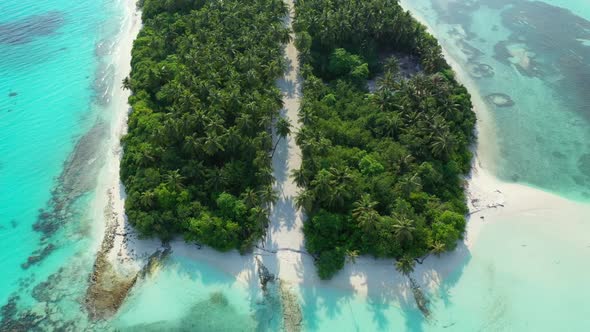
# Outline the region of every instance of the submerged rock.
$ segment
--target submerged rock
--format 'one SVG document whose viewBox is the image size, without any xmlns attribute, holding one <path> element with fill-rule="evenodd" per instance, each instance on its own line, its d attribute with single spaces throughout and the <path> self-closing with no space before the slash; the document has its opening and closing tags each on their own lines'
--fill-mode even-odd
<svg viewBox="0 0 590 332">
<path fill-rule="evenodd" d="M 475 78 L 487 78 L 492 77 L 494 76 L 494 72 L 493 68 L 489 65 L 484 63 L 472 63 L 474 64 L 469 64 L 468 69 L 471 76 Z"/>
<path fill-rule="evenodd" d="M 211 304 L 219 306 L 225 306 L 229 305 L 229 302 L 226 296 L 220 291 L 217 291 L 212 293 L 211 292 L 209 300 L 211 303 Z"/>
<path fill-rule="evenodd" d="M 490 94 L 485 97 L 487 101 L 493 104 L 498 107 L 510 107 L 514 105 L 515 104 L 514 102 L 509 95 L 502 93 L 494 93 Z"/>
<path fill-rule="evenodd" d="M 114 239 L 116 234 L 117 220 L 117 215 L 107 213 L 105 234 L 100 249 L 97 254 L 89 282 L 89 286 L 86 293 L 85 304 L 89 314 L 90 318 L 94 320 L 106 318 L 114 314 L 122 304 L 128 293 L 135 284 L 139 274 L 138 272 L 122 275 L 116 271 L 113 265 L 108 259 L 108 255 L 114 245 Z M 112 193 L 109 192 L 109 206 L 112 206 Z M 113 209 L 107 209 L 108 212 Z"/>
<path fill-rule="evenodd" d="M 30 266 L 40 262 L 41 261 L 53 252 L 56 248 L 54 244 L 49 244 L 42 249 L 37 250 L 34 254 L 28 257 L 27 262 L 26 262 L 20 265 L 24 269 L 28 269 Z"/>
<path fill-rule="evenodd" d="M 257 267 L 257 271 L 262 290 L 266 292 L 268 282 L 272 282 L 276 279 L 275 278 L 274 274 L 270 273 L 266 266 L 262 263 L 258 257 L 256 257 Z"/>
<path fill-rule="evenodd" d="M 301 309 L 297 296 L 290 290 L 287 283 L 280 281 L 279 284 L 279 289 L 282 307 L 284 327 L 284 330 L 288 332 L 294 332 L 302 330 L 302 321 L 303 321 Z"/>
<path fill-rule="evenodd" d="M 415 280 L 411 277 L 409 277 L 412 292 L 416 303 L 420 311 L 422 312 L 425 317 L 429 317 L 430 315 L 430 311 L 428 307 L 430 302 L 428 298 L 427 298 L 422 290 Z"/>
<path fill-rule="evenodd" d="M 150 256 L 146 265 L 142 269 L 139 275 L 143 278 L 154 275 L 158 271 L 159 271 L 163 264 L 163 261 L 171 254 L 171 248 L 168 244 L 163 250 L 159 250 L 154 253 Z"/>
</svg>

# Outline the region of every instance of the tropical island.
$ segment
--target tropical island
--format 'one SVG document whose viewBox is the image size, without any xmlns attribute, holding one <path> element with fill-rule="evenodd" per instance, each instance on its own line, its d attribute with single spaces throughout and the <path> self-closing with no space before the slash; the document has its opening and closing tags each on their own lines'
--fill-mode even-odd
<svg viewBox="0 0 590 332">
<path fill-rule="evenodd" d="M 423 257 L 454 249 L 465 229 L 466 205 L 462 178 L 470 171 L 475 120 L 468 92 L 455 79 L 437 41 L 394 0 L 347 1 L 341 0 L 328 2 L 314 0 L 296 2 L 294 27 L 304 83 L 300 114 L 301 129 L 295 138 L 302 151 L 302 166 L 290 175 L 302 189 L 296 203 L 308 216 L 303 228 L 307 250 L 314 257 L 320 278 L 328 279 L 344 266 L 346 256 L 369 255 L 396 259 L 396 268 L 407 275 Z M 281 48 L 291 39 L 282 19 L 287 15 L 287 7 L 281 0 L 260 0 L 247 3 L 236 1 L 163 2 L 147 0 L 142 4 L 144 27 L 134 44 L 131 76 L 123 82 L 133 93 L 129 100 L 133 110 L 129 118 L 129 133 L 125 136 L 121 175 L 128 194 L 125 209 L 131 223 L 143 236 L 158 236 L 165 241 L 180 233 L 187 241 L 207 245 L 222 251 L 237 249 L 244 254 L 265 236 L 272 204 L 277 199 L 271 162 L 278 142 L 291 133 L 291 123 L 279 114 L 283 99 L 275 83 L 287 66 Z M 415 60 L 415 70 L 404 72 L 399 60 L 403 55 Z"/>
<path fill-rule="evenodd" d="M 463 331 L 486 330 L 590 330 L 587 309 L 589 269 L 580 268 L 590 232 L 590 158 L 586 84 L 590 75 L 590 12 L 577 2 L 516 1 L 356 0 L 146 0 L 48 1 L 22 0 L 3 3 L 0 42 L 3 58 L 0 111 L 3 138 L 0 179 L 3 283 L 0 288 L 0 331 L 129 331 L 162 330 L 251 331 Z"/>
<path fill-rule="evenodd" d="M 299 185 L 306 189 L 298 196 L 298 203 L 306 212 L 308 219 L 304 229 L 307 249 L 317 256 L 316 263 L 320 277 L 329 278 L 343 266 L 346 256 L 367 255 L 396 258 L 396 268 L 405 274 L 411 272 L 416 261 L 431 253 L 438 254 L 455 248 L 465 229 L 466 202 L 462 177 L 470 171 L 472 155 L 469 148 L 474 139 L 475 117 L 467 90 L 455 80 L 453 72 L 444 59 L 439 45 L 434 37 L 394 0 L 336 1 L 309 0 L 297 2 L 295 28 L 303 68 L 302 73 L 305 80 L 300 118 L 303 126 L 296 139 L 303 150 L 303 165 L 294 175 Z M 402 55 L 411 55 L 418 59 L 421 71 L 415 75 L 402 75 L 398 59 Z M 376 79 L 376 89 L 369 91 L 366 84 L 368 79 Z"/>
<path fill-rule="evenodd" d="M 180 233 L 189 241 L 205 244 L 220 250 L 238 249 L 244 252 L 263 236 L 268 222 L 268 208 L 276 196 L 271 186 L 273 181 L 271 162 L 272 149 L 276 144 L 270 135 L 282 105 L 281 94 L 275 86 L 276 79 L 282 75 L 285 65 L 281 45 L 289 40 L 289 32 L 281 20 L 288 12 L 282 0 L 262 0 L 245 3 L 236 0 L 224 1 L 169 1 L 145 0 L 142 5 L 144 26 L 133 46 L 131 75 L 123 84 L 134 93 L 128 100 L 133 110 L 129 117 L 127 134 L 123 139 L 124 155 L 121 165 L 121 176 L 128 194 L 125 207 L 130 222 L 143 236 L 157 236 L 166 240 Z M 289 129 L 288 123 L 280 120 L 285 136 Z"/>
</svg>

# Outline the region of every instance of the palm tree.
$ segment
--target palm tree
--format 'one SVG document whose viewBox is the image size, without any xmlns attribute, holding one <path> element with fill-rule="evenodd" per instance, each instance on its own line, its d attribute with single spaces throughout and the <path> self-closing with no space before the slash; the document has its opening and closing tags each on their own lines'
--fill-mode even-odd
<svg viewBox="0 0 590 332">
<path fill-rule="evenodd" d="M 347 260 L 351 263 L 356 263 L 356 260 L 359 256 L 359 251 L 357 250 L 346 250 L 346 254 Z"/>
<path fill-rule="evenodd" d="M 198 156 L 198 155 L 201 150 L 201 145 L 199 141 L 195 136 L 191 135 L 192 136 L 186 136 L 184 141 L 185 141 L 183 145 L 183 150 L 190 156 Z"/>
<path fill-rule="evenodd" d="M 414 270 L 415 265 L 415 261 L 408 255 L 404 255 L 395 262 L 395 267 L 397 271 L 401 273 L 405 276 L 409 276 Z"/>
<path fill-rule="evenodd" d="M 417 173 L 413 173 L 415 174 L 407 174 L 402 177 L 399 181 L 398 184 L 400 188 L 405 195 L 409 197 L 409 196 L 412 192 L 416 192 L 421 190 L 422 186 L 421 180 Z"/>
<path fill-rule="evenodd" d="M 297 207 L 297 208 L 302 209 L 306 212 L 309 213 L 313 210 L 313 206 L 315 201 L 315 196 L 312 190 L 304 190 L 304 191 L 300 192 L 296 198 L 295 199 L 295 203 Z"/>
<path fill-rule="evenodd" d="M 390 91 L 395 89 L 396 85 L 396 78 L 395 74 L 388 71 L 386 71 L 383 75 L 383 76 L 377 79 L 377 89 L 378 91 L 382 91 L 389 90 Z"/>
<path fill-rule="evenodd" d="M 227 145 L 231 152 L 232 151 L 239 151 L 239 149 L 242 143 L 243 139 L 240 134 L 236 126 L 232 126 L 234 127 L 229 128 L 226 133 L 226 141 Z"/>
<path fill-rule="evenodd" d="M 434 156 L 441 157 L 447 157 L 452 151 L 454 147 L 454 138 L 452 134 L 447 130 L 445 130 L 433 136 L 433 141 L 431 144 L 431 151 Z"/>
<path fill-rule="evenodd" d="M 262 201 L 269 205 L 276 203 L 279 197 L 275 190 L 273 189 L 272 185 L 266 185 L 259 193 L 259 195 Z"/>
<path fill-rule="evenodd" d="M 287 118 L 285 118 L 281 117 L 277 122 L 276 127 L 276 132 L 278 137 L 273 149 L 271 156 L 271 158 L 273 157 L 280 140 L 290 135 L 291 131 L 291 124 Z"/>
<path fill-rule="evenodd" d="M 331 174 L 325 169 L 321 169 L 318 173 L 313 181 L 311 181 L 311 185 L 317 197 L 326 197 L 331 190 L 333 183 Z"/>
<path fill-rule="evenodd" d="M 345 189 L 343 185 L 338 185 L 330 192 L 327 198 L 327 203 L 328 207 L 334 208 L 338 208 L 344 206 L 344 204 L 345 200 L 348 195 L 348 191 Z"/>
<path fill-rule="evenodd" d="M 307 182 L 307 179 L 303 167 L 302 167 L 298 169 L 293 169 L 291 172 L 291 176 L 296 184 L 300 187 L 305 187 Z"/>
<path fill-rule="evenodd" d="M 266 152 L 272 149 L 272 139 L 268 133 L 264 131 L 260 132 L 254 140 L 257 149 L 262 150 Z"/>
<path fill-rule="evenodd" d="M 222 118 L 218 116 L 214 116 L 209 119 L 209 123 L 206 126 L 207 131 L 210 132 L 214 132 L 217 134 L 219 134 L 225 131 L 224 122 Z"/>
<path fill-rule="evenodd" d="M 130 77 L 126 76 L 122 81 L 122 88 L 125 90 L 131 90 L 132 86 Z"/>
<path fill-rule="evenodd" d="M 316 118 L 316 117 L 313 110 L 309 107 L 302 107 L 299 113 L 299 118 L 302 124 L 305 125 L 311 124 Z"/>
<path fill-rule="evenodd" d="M 412 155 L 408 153 L 408 154 L 401 156 L 398 162 L 399 163 L 402 170 L 403 171 L 409 169 L 415 159 Z"/>
<path fill-rule="evenodd" d="M 375 207 L 379 204 L 375 201 L 372 201 L 370 194 L 365 194 L 361 196 L 361 199 L 353 204 L 354 209 L 352 211 L 352 216 L 357 219 L 360 215 L 368 213 L 372 211 L 374 211 Z"/>
<path fill-rule="evenodd" d="M 387 114 L 384 119 L 384 133 L 386 137 L 394 138 L 396 133 L 397 133 L 402 126 L 403 125 L 403 121 L 399 113 L 395 112 L 392 112 Z"/>
<path fill-rule="evenodd" d="M 166 176 L 166 182 L 169 187 L 170 188 L 174 190 L 181 190 L 184 186 L 182 183 L 183 180 L 184 182 L 184 178 L 180 173 L 178 169 L 177 170 L 169 171 Z"/>
<path fill-rule="evenodd" d="M 224 147 L 221 143 L 221 137 L 214 133 L 208 132 L 203 145 L 205 153 L 211 156 L 215 154 L 219 151 L 224 151 Z"/>
<path fill-rule="evenodd" d="M 379 88 L 377 92 L 372 95 L 372 100 L 377 106 L 380 112 L 387 112 L 392 105 L 391 104 L 393 93 L 392 91 L 386 88 Z"/>
<path fill-rule="evenodd" d="M 252 209 L 252 215 L 253 213 L 258 228 L 261 233 L 261 237 L 265 237 L 266 230 L 268 223 L 268 210 L 262 207 L 258 206 L 257 206 L 253 208 Z"/>
<path fill-rule="evenodd" d="M 391 73 L 395 78 L 399 73 L 400 71 L 398 59 L 394 56 L 389 56 L 385 61 L 384 66 L 384 70 L 389 73 Z"/>
<path fill-rule="evenodd" d="M 249 135 L 254 128 L 254 120 L 253 120 L 251 115 L 247 113 L 242 113 L 236 120 L 236 124 L 238 128 L 243 134 L 248 135 Z"/>
<path fill-rule="evenodd" d="M 209 192 L 212 193 L 217 193 L 221 190 L 220 189 L 223 184 L 223 179 L 221 169 L 217 167 L 213 168 L 207 168 L 205 172 L 206 172 L 206 176 L 207 180 L 205 181 L 205 185 L 206 185 Z"/>
<path fill-rule="evenodd" d="M 330 170 L 329 170 L 333 178 L 334 182 L 345 186 L 349 185 L 352 181 L 353 178 L 351 174 L 351 169 L 347 166 L 343 167 L 345 168 L 339 168 L 331 167 Z"/>
<path fill-rule="evenodd" d="M 241 194 L 241 198 L 244 202 L 248 208 L 252 208 L 257 205 L 258 201 L 258 196 L 256 192 L 252 189 L 250 188 L 246 188 L 246 190 Z"/>
<path fill-rule="evenodd" d="M 361 196 L 361 199 L 353 204 L 352 216 L 358 223 L 359 227 L 366 231 L 374 229 L 379 218 L 379 213 L 375 209 L 379 202 L 372 201 L 370 194 L 365 194 Z"/>
<path fill-rule="evenodd" d="M 413 221 L 402 214 L 394 214 L 393 218 L 395 221 L 393 225 L 394 233 L 397 239 L 401 244 L 405 244 L 411 242 L 413 239 L 413 233 L 416 229 Z"/>
<path fill-rule="evenodd" d="M 431 244 L 431 252 L 437 256 L 439 256 L 446 251 L 446 247 L 445 244 L 437 240 Z"/>
<path fill-rule="evenodd" d="M 140 203 L 145 207 L 150 208 L 153 206 L 155 197 L 154 192 L 150 191 L 145 191 L 141 193 L 140 198 Z"/>
<path fill-rule="evenodd" d="M 262 183 L 267 184 L 272 184 L 274 181 L 273 172 L 272 168 L 268 167 L 261 167 L 258 172 L 256 172 L 257 177 L 259 178 Z"/>
</svg>

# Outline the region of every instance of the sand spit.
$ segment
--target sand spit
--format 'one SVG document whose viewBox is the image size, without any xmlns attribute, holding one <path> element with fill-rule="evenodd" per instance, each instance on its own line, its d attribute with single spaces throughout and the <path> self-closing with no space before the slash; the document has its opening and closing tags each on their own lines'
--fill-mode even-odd
<svg viewBox="0 0 590 332">
<path fill-rule="evenodd" d="M 297 294 L 292 291 L 288 283 L 279 280 L 279 290 L 283 315 L 284 330 L 287 332 L 297 332 L 302 330 L 303 328 L 302 324 L 303 318 Z"/>
<path fill-rule="evenodd" d="M 124 0 L 127 14 L 120 33 L 118 43 L 114 49 L 113 58 L 115 70 L 114 78 L 115 86 L 110 106 L 113 114 L 111 129 L 109 133 L 108 159 L 99 176 L 98 192 L 106 195 L 98 195 L 93 206 L 94 220 L 105 220 L 95 228 L 96 237 L 100 242 L 84 303 L 91 319 L 98 319 L 110 317 L 117 311 L 138 279 L 154 273 L 159 265 L 159 261 L 167 256 L 170 250 L 162 246 L 161 242 L 154 240 L 140 241 L 137 235 L 128 224 L 124 212 L 125 191 L 120 183 L 119 168 L 122 150 L 120 144 L 120 139 L 126 130 L 126 123 L 129 107 L 127 103 L 129 92 L 122 89 L 119 84 L 130 72 L 131 52 L 133 42 L 141 27 L 140 16 L 133 0 Z"/>
<path fill-rule="evenodd" d="M 100 248 L 97 254 L 90 280 L 90 284 L 87 290 L 85 303 L 91 319 L 100 319 L 108 317 L 114 314 L 122 304 L 128 293 L 135 283 L 139 274 L 138 272 L 123 275 L 116 271 L 111 261 L 108 260 L 108 255 L 114 247 L 114 241 L 117 224 L 117 215 L 112 208 L 112 194 L 109 190 L 110 205 L 105 213 L 106 217 L 105 234 Z"/>
</svg>

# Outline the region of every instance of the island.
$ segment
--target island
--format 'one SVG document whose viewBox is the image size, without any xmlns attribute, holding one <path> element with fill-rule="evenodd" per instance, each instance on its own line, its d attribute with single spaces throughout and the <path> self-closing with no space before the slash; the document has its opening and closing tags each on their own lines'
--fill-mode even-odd
<svg viewBox="0 0 590 332">
<path fill-rule="evenodd" d="M 438 254 L 455 248 L 465 229 L 465 216 L 468 212 L 462 179 L 470 170 L 472 156 L 470 146 L 474 139 L 475 117 L 467 90 L 455 80 L 453 72 L 444 59 L 439 45 L 433 36 L 394 0 L 336 1 L 307 0 L 297 2 L 294 28 L 297 34 L 296 43 L 301 54 L 304 82 L 300 119 L 303 126 L 296 138 L 303 152 L 303 165 L 294 175 L 299 185 L 305 189 L 297 199 L 309 218 L 304 227 L 307 249 L 317 257 L 316 263 L 320 277 L 329 278 L 344 266 L 346 256 L 366 255 L 395 258 L 398 270 L 406 274 L 412 271 L 415 263 L 430 253 Z M 400 61 L 409 57 L 417 62 L 405 68 L 401 68 Z M 375 88 L 368 88 L 367 80 L 376 80 Z"/>
<path fill-rule="evenodd" d="M 274 83 L 286 68 L 281 46 L 289 40 L 289 31 L 281 21 L 287 14 L 287 8 L 282 0 L 256 1 L 245 3 L 236 0 L 224 1 L 167 1 L 145 0 L 142 4 L 144 26 L 133 46 L 131 76 L 122 83 L 134 93 L 129 100 L 132 110 L 128 122 L 128 134 L 123 138 L 124 154 L 121 165 L 121 177 L 127 192 L 125 210 L 130 222 L 143 236 L 157 236 L 165 240 L 181 234 L 189 241 L 211 246 L 220 250 L 238 249 L 245 252 L 263 236 L 268 222 L 268 210 L 276 195 L 272 187 L 273 179 L 271 163 L 272 148 L 276 146 L 271 133 L 282 105 L 281 93 Z M 287 133 L 290 124 L 279 121 Z"/>
<path fill-rule="evenodd" d="M 296 141 L 302 151 L 302 166 L 290 175 L 301 189 L 296 203 L 308 216 L 303 228 L 306 250 L 313 256 L 321 278 L 328 279 L 343 267 L 347 257 L 353 260 L 358 255 L 393 258 L 399 271 L 408 275 L 426 256 L 452 250 L 464 234 L 467 209 L 463 183 L 471 167 L 475 120 L 469 93 L 455 78 L 436 39 L 394 0 L 334 1 L 309 0 L 296 2 L 294 27 L 304 83 Z M 277 199 L 271 163 L 278 141 L 291 133 L 291 123 L 279 114 L 283 98 L 275 83 L 287 67 L 282 48 L 291 38 L 283 20 L 289 10 L 281 0 L 248 2 L 228 1 L 166 2 L 147 0 L 142 4 L 144 28 L 134 44 L 131 76 L 123 82 L 132 91 L 128 133 L 123 140 L 124 150 L 121 173 L 128 195 L 125 207 L 129 220 L 142 235 L 169 239 L 180 234 L 187 240 L 225 251 L 235 249 L 245 254 L 265 236 L 272 204 Z"/>
</svg>

